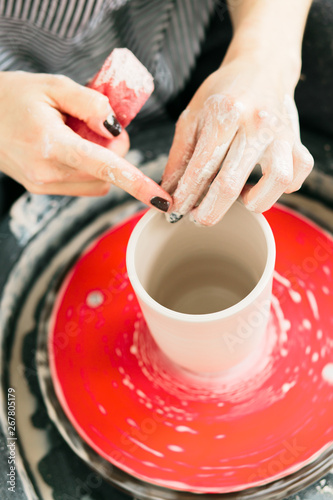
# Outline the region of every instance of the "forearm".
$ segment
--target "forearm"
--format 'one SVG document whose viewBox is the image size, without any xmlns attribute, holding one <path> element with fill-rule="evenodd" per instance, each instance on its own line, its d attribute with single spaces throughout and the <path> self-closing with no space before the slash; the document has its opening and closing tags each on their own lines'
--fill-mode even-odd
<svg viewBox="0 0 333 500">
<path fill-rule="evenodd" d="M 308 13 L 313 0 L 228 0 L 228 5 L 234 29 L 234 36 L 224 60 L 224 64 L 238 57 L 247 57 L 255 63 L 267 65 L 267 69 L 275 67 L 278 72 L 281 66 L 287 74 L 288 85 L 295 86 L 299 77 L 301 66 L 301 52 L 303 35 Z"/>
</svg>

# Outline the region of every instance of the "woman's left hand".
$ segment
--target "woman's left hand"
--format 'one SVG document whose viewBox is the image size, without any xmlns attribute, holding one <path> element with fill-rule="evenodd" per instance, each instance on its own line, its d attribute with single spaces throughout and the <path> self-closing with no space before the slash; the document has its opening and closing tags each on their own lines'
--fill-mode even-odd
<svg viewBox="0 0 333 500">
<path fill-rule="evenodd" d="M 260 67 L 247 58 L 240 57 L 224 65 L 204 81 L 177 122 L 175 135 L 168 162 L 163 176 L 162 187 L 173 195 L 173 206 L 169 219 L 172 223 L 190 211 L 194 220 L 203 225 L 213 225 L 219 221 L 242 192 L 243 200 L 248 209 L 257 212 L 265 212 L 285 192 L 289 193 L 299 189 L 313 167 L 313 159 L 310 153 L 301 143 L 297 111 L 293 97 L 294 87 L 286 85 L 282 76 L 274 72 L 274 68 Z M 255 186 L 243 189 L 252 170 L 259 162 L 263 175 Z"/>
</svg>

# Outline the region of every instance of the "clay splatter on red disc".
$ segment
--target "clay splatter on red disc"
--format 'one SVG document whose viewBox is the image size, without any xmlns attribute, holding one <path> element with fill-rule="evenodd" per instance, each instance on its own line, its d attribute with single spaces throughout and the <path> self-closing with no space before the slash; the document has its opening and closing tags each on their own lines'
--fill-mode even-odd
<svg viewBox="0 0 333 500">
<path fill-rule="evenodd" d="M 171 365 L 160 352 L 148 333 L 126 273 L 125 256 L 127 241 L 139 215 L 103 235 L 79 260 L 63 285 L 53 312 L 49 342 L 51 370 L 57 395 L 71 423 L 86 442 L 105 459 L 138 478 L 164 487 L 195 492 L 231 492 L 266 483 L 294 472 L 317 457 L 333 440 L 333 240 L 312 223 L 289 210 L 276 206 L 265 214 L 276 237 L 277 257 L 271 316 L 268 327 L 267 342 L 255 363 L 229 372 L 214 379 L 196 377 L 182 372 Z"/>
</svg>

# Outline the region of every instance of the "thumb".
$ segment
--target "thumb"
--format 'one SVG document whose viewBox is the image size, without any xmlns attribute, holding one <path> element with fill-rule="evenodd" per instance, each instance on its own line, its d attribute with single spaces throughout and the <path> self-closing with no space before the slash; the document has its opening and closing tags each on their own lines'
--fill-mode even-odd
<svg viewBox="0 0 333 500">
<path fill-rule="evenodd" d="M 97 91 L 79 84 L 67 77 L 62 76 L 54 76 L 55 80 L 51 88 L 50 96 L 53 100 L 60 111 L 85 122 L 89 128 L 98 134 L 110 140 L 112 134 L 107 130 L 103 124 L 106 119 L 110 122 L 110 116 L 115 115 L 106 96 Z"/>
</svg>

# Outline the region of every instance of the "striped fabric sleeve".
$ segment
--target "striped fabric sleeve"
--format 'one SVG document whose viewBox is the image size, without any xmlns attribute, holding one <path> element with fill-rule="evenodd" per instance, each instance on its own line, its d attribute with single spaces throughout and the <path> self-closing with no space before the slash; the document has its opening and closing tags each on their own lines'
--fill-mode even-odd
<svg viewBox="0 0 333 500">
<path fill-rule="evenodd" d="M 59 2 L 51 0 L 0 0 L 0 70 L 20 70 L 65 74 L 77 81 L 84 83 L 97 71 L 110 51 L 119 44 L 116 32 L 112 27 L 112 19 L 109 1 L 103 0 L 63 0 Z"/>
</svg>

